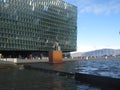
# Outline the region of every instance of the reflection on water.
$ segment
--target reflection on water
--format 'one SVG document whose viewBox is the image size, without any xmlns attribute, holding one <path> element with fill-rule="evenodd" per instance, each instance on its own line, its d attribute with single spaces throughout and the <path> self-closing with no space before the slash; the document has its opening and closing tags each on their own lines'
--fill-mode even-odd
<svg viewBox="0 0 120 90">
<path fill-rule="evenodd" d="M 0 90 L 89 90 L 87 89 L 92 90 L 100 90 L 98 89 L 93 89 L 93 88 L 86 85 L 81 85 L 76 83 L 74 80 L 66 78 L 67 77 L 62 77 L 54 74 L 48 73 L 44 73 L 39 71 L 31 70 L 15 70 L 11 69 L 13 70 L 8 69 L 10 70 L 0 70 Z"/>
<path fill-rule="evenodd" d="M 66 80 L 62 79 L 62 77 L 54 76 L 56 75 L 46 73 L 42 73 L 37 71 L 29 70 L 31 71 L 25 70 L 1 70 L 0 75 L 0 90 L 38 90 L 36 89 L 43 90 L 64 90 L 64 87 L 67 88 L 66 85 Z M 72 84 L 72 90 L 75 90 L 76 88 L 75 84 Z M 72 83 L 73 82 L 69 81 L 68 82 Z M 69 87 L 69 83 L 67 84 Z"/>
</svg>

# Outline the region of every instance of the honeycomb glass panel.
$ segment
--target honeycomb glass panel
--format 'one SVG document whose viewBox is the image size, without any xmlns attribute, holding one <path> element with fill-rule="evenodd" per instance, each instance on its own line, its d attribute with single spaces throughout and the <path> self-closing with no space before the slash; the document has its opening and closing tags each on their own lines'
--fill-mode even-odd
<svg viewBox="0 0 120 90">
<path fill-rule="evenodd" d="M 77 38 L 77 7 L 61 0 L 0 0 L 0 50 L 27 50 L 48 51 L 55 49 L 53 48 L 56 41 L 58 43 L 62 51 L 74 51 L 76 50 Z"/>
</svg>

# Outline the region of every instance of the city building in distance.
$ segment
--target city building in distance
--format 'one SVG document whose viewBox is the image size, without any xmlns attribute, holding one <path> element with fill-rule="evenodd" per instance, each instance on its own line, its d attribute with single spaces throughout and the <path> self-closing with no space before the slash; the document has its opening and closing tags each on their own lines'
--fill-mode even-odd
<svg viewBox="0 0 120 90">
<path fill-rule="evenodd" d="M 77 42 L 77 7 L 61 0 L 0 0 L 0 53 L 4 54 L 2 55 L 6 57 L 7 57 L 10 55 L 13 57 L 17 57 L 18 55 L 27 56 L 32 53 L 34 54 L 37 53 L 49 53 L 47 52 L 54 49 L 54 45 L 57 41 L 57 44 L 62 51 L 63 52 L 69 52 L 74 51 L 76 50 Z"/>
</svg>

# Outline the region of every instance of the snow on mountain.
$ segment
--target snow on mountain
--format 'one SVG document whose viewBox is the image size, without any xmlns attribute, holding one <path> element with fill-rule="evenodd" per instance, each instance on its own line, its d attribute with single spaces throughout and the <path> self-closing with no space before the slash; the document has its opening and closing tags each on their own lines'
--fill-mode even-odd
<svg viewBox="0 0 120 90">
<path fill-rule="evenodd" d="M 120 55 L 120 49 L 101 49 L 92 51 L 87 52 L 83 52 L 85 53 L 81 52 L 71 53 L 72 58 L 73 57 L 86 56 L 98 56 L 109 55 L 107 56 L 112 55 Z"/>
</svg>

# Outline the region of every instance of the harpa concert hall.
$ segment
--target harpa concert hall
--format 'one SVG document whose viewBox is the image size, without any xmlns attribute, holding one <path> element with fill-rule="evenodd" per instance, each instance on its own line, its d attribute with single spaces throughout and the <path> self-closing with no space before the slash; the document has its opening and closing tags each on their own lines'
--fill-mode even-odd
<svg viewBox="0 0 120 90">
<path fill-rule="evenodd" d="M 61 0 L 0 0 L 0 52 L 4 57 L 8 57 L 10 55 L 13 57 L 17 57 L 20 53 L 20 55 L 25 56 L 29 55 L 31 53 L 35 54 L 38 53 L 47 53 L 54 48 L 56 41 L 63 53 L 64 52 L 69 52 L 74 51 L 76 50 L 77 42 L 77 7 Z"/>
</svg>

